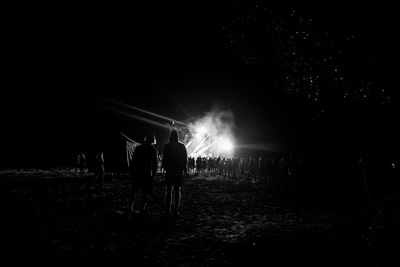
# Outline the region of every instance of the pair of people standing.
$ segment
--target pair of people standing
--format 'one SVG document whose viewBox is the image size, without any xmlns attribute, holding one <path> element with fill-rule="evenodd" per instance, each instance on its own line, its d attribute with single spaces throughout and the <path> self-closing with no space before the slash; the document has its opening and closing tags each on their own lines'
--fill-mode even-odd
<svg viewBox="0 0 400 267">
<path fill-rule="evenodd" d="M 147 206 L 149 197 L 153 186 L 154 180 L 156 176 L 158 159 L 157 152 L 153 145 L 156 142 L 154 134 L 148 134 L 145 138 L 145 142 L 135 148 L 130 165 L 131 169 L 130 173 L 132 180 L 132 190 L 131 194 L 132 200 L 130 207 L 131 211 L 135 211 L 135 205 L 138 194 L 142 190 L 142 200 L 139 212 L 143 214 L 147 214 Z M 179 140 L 177 130 L 172 130 L 170 136 L 169 143 L 166 144 L 163 150 L 163 167 L 166 173 L 165 180 L 166 189 L 165 202 L 166 215 L 172 215 L 179 216 L 179 211 L 181 196 L 181 187 L 183 184 L 183 178 L 187 171 L 187 152 L 185 147 Z M 172 211 L 172 199 L 174 199 L 174 208 Z"/>
</svg>

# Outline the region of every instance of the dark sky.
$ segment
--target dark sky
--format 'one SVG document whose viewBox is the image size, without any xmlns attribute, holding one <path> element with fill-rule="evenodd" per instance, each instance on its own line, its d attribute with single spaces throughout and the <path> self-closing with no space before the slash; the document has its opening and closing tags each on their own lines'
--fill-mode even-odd
<svg viewBox="0 0 400 267">
<path fill-rule="evenodd" d="M 261 73 L 244 64 L 237 55 L 227 48 L 227 43 L 222 30 L 227 18 L 227 3 L 212 3 L 187 1 L 183 3 L 141 3 L 125 7 L 91 6 L 35 6 L 13 7 L 7 22 L 7 49 L 3 50 L 7 58 L 7 85 L 2 90 L 5 97 L 1 98 L 2 114 L 3 154 L 16 161 L 23 151 L 36 155 L 66 153 L 80 149 L 87 141 L 102 142 L 106 136 L 105 132 L 121 130 L 137 139 L 142 131 L 149 126 L 102 109 L 101 97 L 117 99 L 126 103 L 181 120 L 207 112 L 216 104 L 234 111 L 239 137 L 244 142 L 267 142 L 266 137 L 287 135 L 291 130 L 292 114 L 295 110 L 285 101 L 284 94 L 273 85 L 273 71 Z M 373 14 L 382 19 L 388 8 L 381 8 L 381 14 L 372 12 L 374 6 L 367 6 L 367 13 L 355 14 L 349 29 L 366 33 L 371 25 L 368 14 Z M 347 11 L 343 11 L 348 20 L 358 8 L 355 4 Z M 380 29 L 374 29 L 373 34 L 384 35 Z M 154 128 L 154 132 L 164 134 L 161 129 Z M 370 48 L 380 44 L 374 41 Z"/>
</svg>

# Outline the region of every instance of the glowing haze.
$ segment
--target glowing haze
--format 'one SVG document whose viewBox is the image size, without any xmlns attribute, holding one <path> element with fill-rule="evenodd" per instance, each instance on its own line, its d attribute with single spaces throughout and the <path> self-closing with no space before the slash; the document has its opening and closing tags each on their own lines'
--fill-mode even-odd
<svg viewBox="0 0 400 267">
<path fill-rule="evenodd" d="M 184 142 L 186 146 L 189 156 L 196 157 L 232 157 L 234 154 L 234 137 L 233 133 L 234 125 L 234 117 L 232 111 L 215 109 L 212 111 L 207 113 L 199 119 L 193 122 L 188 124 L 188 132 L 186 133 Z"/>
</svg>

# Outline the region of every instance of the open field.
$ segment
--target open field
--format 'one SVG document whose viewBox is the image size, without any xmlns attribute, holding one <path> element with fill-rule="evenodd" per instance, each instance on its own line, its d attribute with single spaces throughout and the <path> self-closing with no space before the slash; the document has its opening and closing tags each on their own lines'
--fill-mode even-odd
<svg viewBox="0 0 400 267">
<path fill-rule="evenodd" d="M 396 246 L 391 242 L 399 239 L 399 234 L 395 200 L 386 206 L 385 213 L 367 220 L 357 214 L 340 214 L 324 209 L 310 208 L 295 186 L 278 185 L 270 179 L 261 179 L 253 181 L 216 176 L 199 175 L 188 178 L 183 188 L 181 215 L 178 219 L 163 217 L 163 176 L 156 181 L 150 203 L 148 216 L 135 215 L 128 212 L 129 203 L 130 181 L 126 175 L 106 175 L 105 187 L 98 185 L 91 190 L 92 176 L 81 177 L 70 170 L 56 170 L 38 171 L 34 170 L 16 171 L 10 170 L 1 172 L 1 237 L 3 258 L 17 265 L 44 266 L 72 266 L 77 264 L 118 265 L 127 262 L 136 266 L 148 265 L 169 266 L 240 266 L 247 265 L 292 266 L 297 263 L 313 266 L 388 266 L 396 261 Z"/>
</svg>

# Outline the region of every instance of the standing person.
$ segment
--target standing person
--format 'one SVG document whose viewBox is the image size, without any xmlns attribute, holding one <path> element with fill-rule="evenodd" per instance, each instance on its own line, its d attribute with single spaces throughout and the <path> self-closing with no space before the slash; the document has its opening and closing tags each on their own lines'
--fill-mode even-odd
<svg viewBox="0 0 400 267">
<path fill-rule="evenodd" d="M 237 157 L 233 157 L 232 162 L 232 166 L 233 178 L 238 178 L 239 176 L 239 159 Z"/>
<path fill-rule="evenodd" d="M 250 157 L 249 160 L 248 164 L 249 168 L 248 173 L 248 179 L 252 178 L 254 179 L 256 178 L 256 174 L 257 162 L 255 158 Z"/>
<path fill-rule="evenodd" d="M 83 175 L 85 173 L 86 161 L 86 157 L 84 153 L 83 152 L 78 155 L 78 170 L 81 175 Z"/>
<path fill-rule="evenodd" d="M 179 217 L 179 209 L 181 197 L 181 187 L 183 184 L 183 178 L 187 171 L 187 152 L 186 148 L 183 143 L 179 142 L 178 137 L 178 133 L 176 130 L 172 130 L 170 136 L 169 142 L 164 146 L 163 153 L 163 165 L 165 169 L 166 173 L 166 214 L 171 216 L 172 200 L 172 195 L 174 192 L 174 215 Z"/>
<path fill-rule="evenodd" d="M 104 161 L 103 152 L 100 152 L 96 154 L 94 161 L 94 178 L 95 178 L 93 182 L 92 187 L 93 188 L 97 181 L 98 180 L 100 179 L 102 184 L 100 185 L 104 186 Z"/>
<path fill-rule="evenodd" d="M 144 143 L 136 147 L 133 154 L 130 166 L 130 175 L 132 180 L 131 203 L 130 209 L 132 212 L 136 211 L 135 207 L 135 203 L 138 193 L 142 190 L 142 200 L 141 207 L 138 211 L 142 214 L 147 214 L 147 205 L 150 194 L 152 190 L 154 179 L 157 173 L 158 162 L 158 158 L 157 151 L 153 145 L 155 144 L 156 140 L 154 134 L 150 133 L 145 136 Z"/>
</svg>

